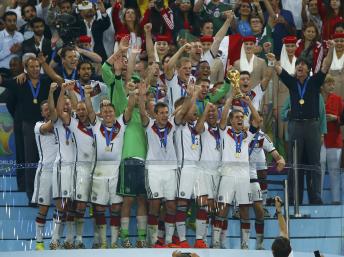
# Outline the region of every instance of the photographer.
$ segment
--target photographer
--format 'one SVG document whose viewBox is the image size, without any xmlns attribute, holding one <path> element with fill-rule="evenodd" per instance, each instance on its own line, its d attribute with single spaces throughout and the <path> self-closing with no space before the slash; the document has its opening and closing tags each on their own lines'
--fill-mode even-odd
<svg viewBox="0 0 344 257">
<path fill-rule="evenodd" d="M 173 13 L 171 9 L 167 6 L 166 8 L 163 0 L 150 0 L 149 2 L 149 6 L 145 12 L 142 20 L 141 25 L 143 26 L 148 23 L 152 23 L 152 34 L 155 38 L 156 35 L 165 35 L 169 37 L 170 38 L 172 38 L 172 32 L 174 28 Z"/>
</svg>

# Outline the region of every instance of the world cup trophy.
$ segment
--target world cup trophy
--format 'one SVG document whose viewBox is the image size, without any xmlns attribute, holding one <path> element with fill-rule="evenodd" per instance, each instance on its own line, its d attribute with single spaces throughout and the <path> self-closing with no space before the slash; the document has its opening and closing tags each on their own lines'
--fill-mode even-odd
<svg viewBox="0 0 344 257">
<path fill-rule="evenodd" d="M 233 90 L 233 99 L 237 99 L 245 97 L 244 96 L 240 89 L 240 72 L 237 70 L 229 70 L 227 73 L 227 77 L 231 82 Z"/>
</svg>

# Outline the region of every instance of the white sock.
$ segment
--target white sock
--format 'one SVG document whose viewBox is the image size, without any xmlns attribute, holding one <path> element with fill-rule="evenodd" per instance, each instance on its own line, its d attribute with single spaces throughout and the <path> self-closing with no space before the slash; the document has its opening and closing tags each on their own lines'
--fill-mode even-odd
<svg viewBox="0 0 344 257">
<path fill-rule="evenodd" d="M 111 244 L 116 243 L 117 243 L 118 238 L 119 234 L 119 227 L 117 226 L 110 226 L 111 232 Z"/>
<path fill-rule="evenodd" d="M 44 232 L 45 224 L 40 223 L 36 222 L 36 241 L 39 242 L 43 242 Z"/>
<path fill-rule="evenodd" d="M 223 249 L 229 248 L 226 243 L 227 243 L 227 233 L 228 229 L 224 230 L 226 229 L 222 229 L 221 231 L 220 238 L 221 244 L 221 248 L 225 248 Z"/>
<path fill-rule="evenodd" d="M 107 244 L 106 231 L 106 226 L 107 228 L 106 224 L 104 225 L 97 225 L 100 239 L 102 245 L 105 244 Z"/>
<path fill-rule="evenodd" d="M 203 239 L 206 234 L 207 222 L 208 221 L 204 220 L 196 219 L 196 239 Z"/>
<path fill-rule="evenodd" d="M 256 234 L 256 249 L 258 250 L 263 248 L 264 234 Z"/>
<path fill-rule="evenodd" d="M 181 222 L 176 222 L 177 233 L 178 233 L 179 238 L 180 242 L 185 241 L 186 239 L 186 225 L 185 221 Z"/>
<path fill-rule="evenodd" d="M 266 207 L 266 202 L 267 198 L 268 190 L 262 190 L 262 194 L 263 202 L 262 201 L 264 207 L 265 205 Z"/>
<path fill-rule="evenodd" d="M 175 223 L 169 223 L 165 222 L 165 243 L 168 244 L 172 243 L 172 239 L 175 229 Z"/>
<path fill-rule="evenodd" d="M 137 221 L 137 228 L 138 236 L 138 240 L 145 240 L 146 236 L 147 226 L 147 216 L 138 216 L 136 217 Z M 157 232 L 156 233 L 157 235 Z"/>
<path fill-rule="evenodd" d="M 248 247 L 249 245 L 250 229 L 241 229 L 241 242 L 242 246 L 244 244 L 246 244 Z"/>
<path fill-rule="evenodd" d="M 53 221 L 53 226 L 52 237 L 52 241 L 56 241 L 60 240 L 61 234 L 62 236 L 64 226 L 62 224 L 61 220 L 57 219 L 54 218 Z"/>
<path fill-rule="evenodd" d="M 221 233 L 222 229 L 218 227 L 214 227 L 213 225 L 212 236 L 212 244 L 213 248 L 220 248 L 221 245 L 220 240 Z"/>
<path fill-rule="evenodd" d="M 148 224 L 147 227 L 148 237 L 149 243 L 150 245 L 154 245 L 157 241 L 158 231 L 158 225 L 152 225 Z"/>
<path fill-rule="evenodd" d="M 82 242 L 83 231 L 84 225 L 84 218 L 76 218 L 75 220 L 76 236 L 76 241 Z"/>
<path fill-rule="evenodd" d="M 73 221 L 66 221 L 67 232 L 65 241 L 68 242 L 72 242 L 74 241 L 75 229 L 75 222 Z"/>
<path fill-rule="evenodd" d="M 93 219 L 93 227 L 94 231 L 93 238 L 93 244 L 100 244 L 100 239 L 99 235 L 98 226 L 97 227 L 96 222 L 94 218 Z"/>
</svg>

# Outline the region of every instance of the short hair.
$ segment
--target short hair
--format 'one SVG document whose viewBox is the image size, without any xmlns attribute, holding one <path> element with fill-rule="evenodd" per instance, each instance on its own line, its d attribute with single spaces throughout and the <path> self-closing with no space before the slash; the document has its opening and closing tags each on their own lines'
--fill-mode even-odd
<svg viewBox="0 0 344 257">
<path fill-rule="evenodd" d="M 177 68 L 180 68 L 184 63 L 189 62 L 191 63 L 191 59 L 187 57 L 183 57 L 179 59 L 177 63 Z"/>
<path fill-rule="evenodd" d="M 301 63 L 305 63 L 307 66 L 309 70 L 310 70 L 312 66 L 308 59 L 302 56 L 301 56 L 296 60 L 295 65 L 295 66 L 300 64 Z"/>
<path fill-rule="evenodd" d="M 240 71 L 240 75 L 248 75 L 250 77 L 251 76 L 249 71 L 243 70 L 245 71 Z"/>
<path fill-rule="evenodd" d="M 186 99 L 186 98 L 187 97 L 183 96 L 179 98 L 175 101 L 174 106 L 175 110 L 176 109 L 183 104 Z"/>
<path fill-rule="evenodd" d="M 70 0 L 60 0 L 59 2 L 58 0 L 58 5 L 60 8 L 62 4 L 67 3 L 69 3 L 72 7 L 72 4 Z"/>
<path fill-rule="evenodd" d="M 36 7 L 33 5 L 29 3 L 26 4 L 21 7 L 21 16 L 24 16 L 25 12 L 25 9 L 28 7 L 32 7 L 37 14 L 37 12 Z"/>
<path fill-rule="evenodd" d="M 288 238 L 282 237 L 277 237 L 274 241 L 271 247 L 272 253 L 274 257 L 288 257 L 291 252 L 292 248 L 291 250 L 290 240 Z"/>
<path fill-rule="evenodd" d="M 71 46 L 66 46 L 62 48 L 60 56 L 62 57 L 60 58 L 64 58 L 66 57 L 66 53 L 69 51 L 76 51 L 75 47 Z"/>
<path fill-rule="evenodd" d="M 5 14 L 3 16 L 3 20 L 5 21 L 8 16 L 15 16 L 17 19 L 17 14 L 15 12 L 11 11 L 9 11 L 5 12 Z"/>
<path fill-rule="evenodd" d="M 250 19 L 249 17 L 249 21 L 250 23 L 252 19 L 259 19 L 262 24 L 264 23 L 261 18 L 260 16 L 256 15 L 251 15 Z"/>
<path fill-rule="evenodd" d="M 330 74 L 327 74 L 324 81 L 324 84 L 328 82 L 335 82 L 335 81 L 334 77 Z"/>
<path fill-rule="evenodd" d="M 338 28 L 340 27 L 344 29 L 344 22 L 342 21 L 340 21 L 336 23 L 334 27 L 334 31 Z"/>
<path fill-rule="evenodd" d="M 108 103 L 104 104 L 103 101 L 101 101 L 100 106 L 100 110 L 104 109 L 102 108 L 104 107 L 108 107 L 108 106 L 113 108 L 114 112 L 115 111 L 115 107 L 114 104 L 110 103 Z"/>
<path fill-rule="evenodd" d="M 162 102 L 158 102 L 154 107 L 154 113 L 156 113 L 157 114 L 159 110 L 160 109 L 164 108 L 168 108 L 168 105 L 166 103 Z"/>
<path fill-rule="evenodd" d="M 196 80 L 196 85 L 198 85 L 203 82 L 208 82 L 206 83 L 211 84 L 211 81 L 209 79 L 205 78 L 201 78 Z"/>
<path fill-rule="evenodd" d="M 213 25 L 213 21 L 210 19 L 205 18 L 202 22 L 201 24 L 201 28 L 203 28 L 206 23 L 212 23 Z"/>
<path fill-rule="evenodd" d="M 30 22 L 30 26 L 33 27 L 35 23 L 43 23 L 44 27 L 46 25 L 44 20 L 42 18 L 38 17 L 34 17 Z"/>
<path fill-rule="evenodd" d="M 43 100 L 40 104 L 40 107 L 42 111 L 42 109 L 44 104 L 48 104 L 48 100 Z"/>
<path fill-rule="evenodd" d="M 31 60 L 39 62 L 38 58 L 35 56 L 30 56 L 25 60 L 24 65 L 25 69 L 26 68 L 30 60 L 31 62 Z"/>
<path fill-rule="evenodd" d="M 233 119 L 235 114 L 238 113 L 242 113 L 244 116 L 244 112 L 241 110 L 237 109 L 233 109 L 230 113 L 229 115 L 229 119 L 232 120 Z"/>
<path fill-rule="evenodd" d="M 162 58 L 161 63 L 163 64 L 167 58 L 171 58 L 173 55 L 172 54 L 168 54 L 166 55 Z"/>
<path fill-rule="evenodd" d="M 93 66 L 92 63 L 90 61 L 86 60 L 81 60 L 83 61 L 79 61 L 77 65 L 77 71 L 79 71 L 80 70 L 82 65 L 87 64 L 89 64 L 92 70 Z"/>
</svg>

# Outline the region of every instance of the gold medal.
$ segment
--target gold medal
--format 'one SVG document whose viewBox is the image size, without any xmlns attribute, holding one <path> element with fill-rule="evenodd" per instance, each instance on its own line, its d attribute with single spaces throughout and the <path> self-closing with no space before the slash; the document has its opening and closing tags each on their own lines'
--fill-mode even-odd
<svg viewBox="0 0 344 257">
<path fill-rule="evenodd" d="M 299 102 L 300 105 L 303 105 L 305 103 L 304 99 L 300 99 Z"/>
<path fill-rule="evenodd" d="M 197 149 L 197 145 L 196 144 L 192 144 L 192 148 L 191 146 L 192 150 L 196 150 Z"/>
<path fill-rule="evenodd" d="M 66 140 L 65 144 L 66 142 L 66 145 L 69 145 L 69 140 Z"/>
<path fill-rule="evenodd" d="M 38 102 L 36 98 L 34 98 L 33 101 L 34 104 L 37 104 Z"/>
<path fill-rule="evenodd" d="M 106 146 L 105 149 L 106 150 L 104 151 L 111 152 L 111 150 L 110 146 Z"/>
<path fill-rule="evenodd" d="M 240 158 L 240 153 L 238 152 L 236 152 L 235 155 L 236 158 Z"/>
</svg>

